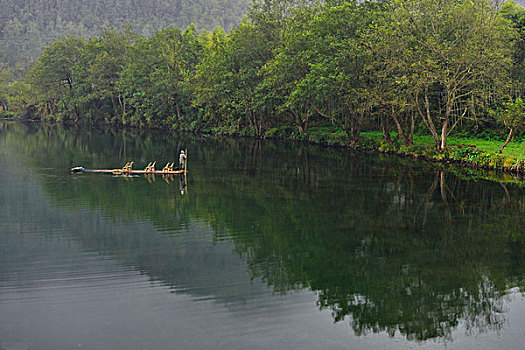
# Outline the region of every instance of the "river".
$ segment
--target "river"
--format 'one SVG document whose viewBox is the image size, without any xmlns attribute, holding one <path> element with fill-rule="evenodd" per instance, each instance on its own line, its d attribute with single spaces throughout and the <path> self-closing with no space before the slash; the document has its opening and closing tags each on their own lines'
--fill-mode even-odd
<svg viewBox="0 0 525 350">
<path fill-rule="evenodd" d="M 525 185 L 509 181 L 492 181 L 473 178 L 465 171 L 391 157 L 291 143 L 136 130 L 66 128 L 54 125 L 0 121 L 0 350 L 23 349 L 463 349 L 520 349 L 525 343 Z M 157 160 L 157 168 L 177 159 L 180 149 L 188 150 L 188 176 L 116 176 L 105 174 L 73 174 L 68 170 L 76 165 L 92 169 L 117 168 L 132 160 L 136 169 Z"/>
</svg>

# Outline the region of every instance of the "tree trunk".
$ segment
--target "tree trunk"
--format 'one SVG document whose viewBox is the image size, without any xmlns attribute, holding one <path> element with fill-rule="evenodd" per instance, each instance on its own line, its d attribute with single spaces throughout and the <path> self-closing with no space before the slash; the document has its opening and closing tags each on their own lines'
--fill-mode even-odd
<svg viewBox="0 0 525 350">
<path fill-rule="evenodd" d="M 415 129 L 415 124 L 414 111 L 411 110 L 409 113 L 410 113 L 410 127 L 409 132 L 407 137 L 408 141 L 408 144 L 406 145 L 413 145 L 414 143 L 413 137 Z"/>
<path fill-rule="evenodd" d="M 383 139 L 389 144 L 387 145 L 392 145 L 392 140 L 390 136 L 390 130 L 387 130 L 386 126 L 385 125 L 384 118 L 381 118 L 381 127 L 383 135 Z"/>
<path fill-rule="evenodd" d="M 353 127 L 349 129 L 347 128 L 345 128 L 345 131 L 347 135 L 348 140 L 350 145 L 353 146 L 356 144 L 356 141 L 353 135 L 354 133 L 354 129 Z"/>
<path fill-rule="evenodd" d="M 395 111 L 394 106 L 391 106 L 391 114 L 392 118 L 394 121 L 398 133 L 398 137 L 402 138 L 402 139 L 406 146 L 408 144 L 408 140 L 398 119 L 396 115 L 395 116 Z"/>
<path fill-rule="evenodd" d="M 428 86 L 425 86 L 424 100 L 425 106 L 425 113 L 422 112 L 419 107 L 418 102 L 418 98 L 416 94 L 416 105 L 418 105 L 418 109 L 425 124 L 431 133 L 434 138 L 436 146 L 436 150 L 440 150 L 441 141 L 438 134 L 435 126 L 432 120 L 432 118 L 430 110 L 430 104 L 429 99 Z"/>
<path fill-rule="evenodd" d="M 177 119 L 179 121 L 181 121 L 181 111 L 180 104 L 178 103 L 176 103 L 176 107 Z"/>
<path fill-rule="evenodd" d="M 308 127 L 309 117 L 308 112 L 303 111 L 303 112 L 298 111 L 292 108 L 290 111 L 294 118 L 294 122 L 299 131 L 300 135 L 306 134 L 308 131 Z M 304 120 L 300 117 L 304 115 Z"/>
<path fill-rule="evenodd" d="M 444 120 L 441 133 L 441 137 L 439 150 L 443 152 L 446 148 L 447 135 L 448 121 L 448 115 Z"/>
<path fill-rule="evenodd" d="M 113 94 L 111 94 L 111 98 L 113 109 L 113 113 L 114 113 L 113 117 L 118 117 L 119 113 L 120 114 L 118 110 L 118 106 L 115 100 L 115 98 Z"/>
<path fill-rule="evenodd" d="M 508 144 L 510 141 L 512 137 L 513 132 L 513 128 L 510 128 L 510 130 L 505 142 L 504 143 L 501 147 L 499 151 L 499 154 L 502 154 L 503 150 Z"/>
<path fill-rule="evenodd" d="M 253 113 L 251 110 L 247 112 L 248 126 L 248 127 L 251 131 L 254 127 L 252 119 L 252 115 Z"/>
<path fill-rule="evenodd" d="M 121 123 L 124 123 L 125 121 L 126 109 L 126 105 L 125 96 L 122 96 L 119 92 L 118 96 L 118 100 L 121 108 L 122 113 L 121 116 Z"/>
<path fill-rule="evenodd" d="M 295 124 L 298 130 L 300 135 L 303 135 L 305 132 L 305 130 L 302 124 L 301 119 L 299 115 L 296 111 L 293 110 L 291 111 L 294 116 L 295 122 Z"/>
<path fill-rule="evenodd" d="M 54 100 L 48 100 L 47 103 L 49 111 L 49 114 L 53 116 L 54 115 L 56 114 L 56 101 Z"/>
<path fill-rule="evenodd" d="M 264 113 L 260 112 L 256 114 L 256 126 L 257 124 L 256 134 L 258 137 L 262 136 L 263 126 L 263 114 Z"/>
</svg>

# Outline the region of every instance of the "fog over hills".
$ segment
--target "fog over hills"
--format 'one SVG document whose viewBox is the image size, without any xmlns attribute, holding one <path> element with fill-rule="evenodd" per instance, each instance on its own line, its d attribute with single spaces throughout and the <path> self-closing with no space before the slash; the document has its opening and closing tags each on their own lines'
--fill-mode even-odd
<svg viewBox="0 0 525 350">
<path fill-rule="evenodd" d="M 40 56 L 43 47 L 59 37 L 69 34 L 80 35 L 84 37 L 92 36 L 111 26 L 119 28 L 126 23 L 131 24 L 139 33 L 150 35 L 156 30 L 171 26 L 184 28 L 193 23 L 199 28 L 212 29 L 219 26 L 227 30 L 239 23 L 242 15 L 246 13 L 251 0 L 93 0 L 89 1 L 77 0 L 0 0 L 0 64 L 8 63 L 12 65 Z"/>
</svg>

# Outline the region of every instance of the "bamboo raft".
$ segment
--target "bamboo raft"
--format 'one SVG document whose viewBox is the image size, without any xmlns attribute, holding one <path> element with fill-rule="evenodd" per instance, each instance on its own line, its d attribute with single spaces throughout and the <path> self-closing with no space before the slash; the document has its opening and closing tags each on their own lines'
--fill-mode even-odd
<svg viewBox="0 0 525 350">
<path fill-rule="evenodd" d="M 161 170 L 156 170 L 155 167 L 156 162 L 149 163 L 144 170 L 138 170 L 132 169 L 133 162 L 128 162 L 125 166 L 119 169 L 86 169 L 82 167 L 74 167 L 70 170 L 75 173 L 107 173 L 115 175 L 133 175 L 138 174 L 153 175 L 157 174 L 162 175 L 167 175 L 186 174 L 186 161 L 184 165 L 184 169 L 174 169 L 174 163 L 167 163 L 165 167 Z"/>
</svg>

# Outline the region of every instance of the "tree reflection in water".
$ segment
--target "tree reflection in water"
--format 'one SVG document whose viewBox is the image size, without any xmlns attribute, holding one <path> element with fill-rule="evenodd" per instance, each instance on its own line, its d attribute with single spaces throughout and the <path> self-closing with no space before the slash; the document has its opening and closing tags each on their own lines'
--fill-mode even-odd
<svg viewBox="0 0 525 350">
<path fill-rule="evenodd" d="M 59 203 L 75 206 L 71 194 L 93 208 L 102 209 L 107 216 L 128 220 L 148 220 L 164 231 L 179 232 L 197 222 L 204 222 L 212 228 L 216 240 L 230 240 L 235 245 L 235 253 L 246 261 L 252 278 L 260 278 L 278 294 L 305 288 L 318 293 L 318 308 L 331 310 L 335 322 L 348 321 L 357 335 L 373 332 L 402 333 L 407 339 L 419 341 L 435 338 L 448 338 L 461 323 L 469 332 L 498 331 L 506 322 L 503 298 L 509 288 L 523 289 L 525 277 L 525 234 L 522 229 L 525 216 L 525 190 L 523 185 L 480 180 L 475 181 L 430 165 L 385 157 L 292 144 L 283 144 L 253 140 L 239 140 L 131 131 L 107 131 L 103 134 L 95 131 L 67 130 L 55 126 L 23 127 L 18 124 L 3 124 L 0 136 L 1 142 L 33 155 L 28 162 L 66 170 L 73 162 L 82 161 L 93 167 L 108 167 L 127 162 L 167 161 L 183 147 L 190 148 L 188 193 L 181 195 L 177 181 L 135 181 L 131 184 L 99 175 L 78 182 L 66 177 L 67 187 L 59 181 L 42 181 L 47 193 Z M 179 246 L 181 241 L 146 236 L 136 231 L 114 232 L 112 238 L 107 231 L 92 229 L 74 233 L 87 249 L 113 254 L 168 285 L 211 284 L 188 275 L 199 269 L 221 270 L 216 261 L 199 252 L 198 247 Z M 213 295 L 213 287 L 205 290 Z"/>
</svg>

